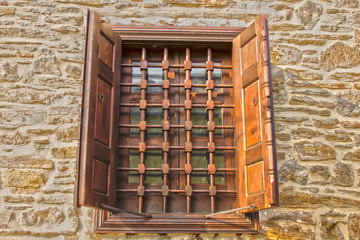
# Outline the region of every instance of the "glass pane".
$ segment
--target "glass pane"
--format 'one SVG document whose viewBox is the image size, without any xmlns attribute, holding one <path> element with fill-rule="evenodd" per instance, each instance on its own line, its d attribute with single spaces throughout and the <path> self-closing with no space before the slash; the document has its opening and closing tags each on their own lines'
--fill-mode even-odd
<svg viewBox="0 0 360 240">
<path fill-rule="evenodd" d="M 132 70 L 132 83 L 138 83 L 136 84 L 140 83 L 141 77 L 141 71 L 139 67 L 133 67 Z M 134 93 L 139 92 L 140 92 L 140 90 L 138 86 L 134 87 L 133 86 L 131 91 Z M 133 62 L 133 64 L 141 64 L 138 62 Z"/>
<path fill-rule="evenodd" d="M 207 155 L 205 150 L 193 150 L 191 158 L 192 167 L 195 168 L 207 168 L 208 166 L 208 160 Z M 208 172 L 192 172 L 191 177 L 191 183 L 194 184 L 208 184 L 209 182 L 209 177 L 207 173 Z"/>
<path fill-rule="evenodd" d="M 162 84 L 163 72 L 161 68 L 155 68 L 149 67 L 147 72 L 148 82 L 150 84 Z M 132 70 L 132 83 L 139 83 L 141 79 L 141 71 L 139 67 L 133 67 Z M 157 93 L 162 92 L 162 87 L 150 87 L 146 89 L 148 93 Z M 132 87 L 132 92 L 140 92 L 140 90 L 138 86 L 134 87 Z M 133 64 L 141 64 L 138 62 L 133 62 Z"/>
<path fill-rule="evenodd" d="M 147 109 L 146 114 L 146 121 L 148 125 L 157 125 L 162 124 L 163 117 L 162 108 L 160 107 L 152 107 Z M 131 107 L 131 118 L 130 123 L 135 125 L 139 124 L 140 118 L 140 109 L 137 107 Z M 162 128 L 147 128 L 146 132 L 147 136 L 162 136 L 163 134 L 162 132 Z M 130 136 L 138 136 L 140 135 L 139 130 L 138 128 L 131 128 L 130 131 Z"/>
<path fill-rule="evenodd" d="M 207 125 L 208 121 L 208 113 L 205 108 L 193 108 L 191 112 L 191 121 L 192 121 L 194 125 Z M 222 109 L 220 108 L 215 108 L 213 114 L 214 121 L 216 125 L 222 125 L 223 123 L 223 118 Z M 208 136 L 208 134 L 207 129 L 193 129 L 192 132 L 192 136 L 199 136 L 203 137 Z M 223 130 L 221 129 L 216 129 L 214 135 L 217 136 L 222 136 L 223 134 Z"/>
<path fill-rule="evenodd" d="M 151 84 L 162 84 L 163 74 L 162 68 L 150 68 L 152 67 L 148 68 L 148 83 Z M 149 87 L 147 90 L 147 92 L 152 93 L 158 93 L 162 92 L 162 87 Z"/>
<path fill-rule="evenodd" d="M 131 113 L 130 118 L 130 123 L 135 125 L 139 124 L 140 118 L 140 109 L 137 107 L 131 107 L 130 109 Z M 140 135 L 139 130 L 138 128 L 130 128 L 130 136 L 138 136 Z"/>
<path fill-rule="evenodd" d="M 206 69 L 202 68 L 192 68 L 191 72 L 191 76 L 192 84 L 206 84 L 206 80 L 207 76 Z M 190 90 L 193 92 L 206 92 L 206 88 L 202 87 L 194 87 Z M 204 63 L 191 63 L 194 65 L 204 65 Z"/>
<path fill-rule="evenodd" d="M 224 168 L 224 152 L 222 151 L 216 151 L 215 153 L 214 160 L 217 169 L 218 168 Z M 225 184 L 225 176 L 224 172 L 216 172 L 215 177 L 215 184 Z"/>
<path fill-rule="evenodd" d="M 215 85 L 221 84 L 222 82 L 222 80 L 221 69 L 214 69 L 213 71 L 213 75 L 212 77 L 214 81 Z M 220 88 L 215 88 L 214 92 L 222 92 L 222 89 Z M 213 64 L 221 65 L 221 63 L 215 63 Z M 208 79 L 208 75 L 206 75 L 206 82 Z"/>
<path fill-rule="evenodd" d="M 162 152 L 157 150 L 147 150 L 145 161 L 146 168 L 161 168 L 162 160 Z M 162 184 L 162 172 L 160 171 L 146 171 L 145 178 L 145 184 Z M 132 168 L 137 168 L 139 163 L 140 163 L 140 155 L 138 151 L 136 150 L 129 150 L 130 154 L 129 161 L 129 167 Z M 128 183 L 133 183 L 138 184 L 139 182 L 139 177 L 138 172 L 134 171 L 130 171 L 129 174 L 128 179 Z"/>
<path fill-rule="evenodd" d="M 191 161 L 193 169 L 194 168 L 208 168 L 208 153 L 204 150 L 194 150 L 192 154 Z M 191 183 L 194 184 L 210 184 L 210 179 L 207 171 L 202 171 L 204 172 L 193 172 L 191 175 Z M 215 153 L 214 160 L 216 168 L 224 168 L 224 155 L 223 151 L 216 151 Z M 217 172 L 215 175 L 215 184 L 225 184 L 225 174 L 222 172 Z"/>
<path fill-rule="evenodd" d="M 146 114 L 146 119 L 147 125 L 161 125 L 163 120 L 163 112 L 161 107 L 151 107 L 147 109 Z M 147 128 L 146 132 L 147 136 L 163 136 L 162 128 Z"/>
<path fill-rule="evenodd" d="M 193 84 L 206 84 L 207 79 L 208 81 L 208 76 L 207 72 L 205 68 L 192 68 L 191 73 L 191 79 Z M 215 85 L 221 84 L 222 82 L 221 73 L 221 69 L 214 69 L 213 74 L 213 78 Z M 206 88 L 204 87 L 193 87 L 191 91 L 194 92 L 201 92 L 206 93 Z M 215 88 L 214 92 L 221 92 L 221 88 Z M 192 63 L 192 65 L 203 65 L 206 63 Z M 221 63 L 213 63 L 216 64 L 221 65 Z"/>
</svg>

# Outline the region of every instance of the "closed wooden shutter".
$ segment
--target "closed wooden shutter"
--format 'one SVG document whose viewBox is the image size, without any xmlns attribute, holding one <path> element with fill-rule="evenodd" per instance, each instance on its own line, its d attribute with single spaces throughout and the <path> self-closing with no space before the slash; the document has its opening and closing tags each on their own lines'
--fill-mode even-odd
<svg viewBox="0 0 360 240">
<path fill-rule="evenodd" d="M 100 207 L 101 204 L 106 204 L 112 206 L 116 206 L 116 175 L 118 135 L 119 103 L 121 66 L 121 39 L 95 12 L 89 11 L 88 17 L 86 47 L 86 58 L 84 76 L 81 133 L 80 166 L 78 179 L 79 183 L 78 196 L 78 204 L 94 207 Z"/>
<path fill-rule="evenodd" d="M 236 129 L 235 139 L 236 147 L 236 158 L 238 171 L 237 176 L 238 191 L 237 198 L 237 207 L 246 207 L 252 205 L 256 205 L 250 211 L 258 210 L 271 207 L 278 204 L 277 180 L 275 147 L 274 122 L 272 94 L 271 67 L 269 53 L 269 37 L 266 16 L 260 16 L 257 20 L 233 40 L 233 76 L 234 80 Z"/>
</svg>

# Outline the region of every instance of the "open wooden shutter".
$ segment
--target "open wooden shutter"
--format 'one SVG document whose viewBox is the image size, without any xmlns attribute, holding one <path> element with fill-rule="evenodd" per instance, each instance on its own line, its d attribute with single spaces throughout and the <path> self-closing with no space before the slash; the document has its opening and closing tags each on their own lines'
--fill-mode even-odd
<svg viewBox="0 0 360 240">
<path fill-rule="evenodd" d="M 94 207 L 100 207 L 101 203 L 111 206 L 116 206 L 116 170 L 118 151 L 118 136 L 119 102 L 120 87 L 121 65 L 121 38 L 94 12 L 89 10 L 88 17 L 86 47 L 82 111 L 81 134 L 80 160 L 78 182 L 78 204 Z"/>
<path fill-rule="evenodd" d="M 238 207 L 246 207 L 252 205 L 257 206 L 248 211 L 258 210 L 271 207 L 278 204 L 277 178 L 273 107 L 272 94 L 271 68 L 269 50 L 269 37 L 266 16 L 260 16 L 257 20 L 233 40 L 233 77 L 234 81 L 236 130 L 235 138 L 237 166 L 238 170 L 237 177 L 238 190 L 237 199 L 237 203 Z"/>
</svg>

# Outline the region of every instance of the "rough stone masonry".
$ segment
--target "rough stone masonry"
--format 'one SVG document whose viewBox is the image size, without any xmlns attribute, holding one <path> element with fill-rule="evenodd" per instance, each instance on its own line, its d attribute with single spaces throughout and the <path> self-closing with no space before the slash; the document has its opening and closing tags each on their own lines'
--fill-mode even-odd
<svg viewBox="0 0 360 240">
<path fill-rule="evenodd" d="M 91 239 L 306 239 L 360 239 L 360 38 L 360 12 L 358 0 L 279 0 L 251 1 L 229 0 L 125 0 L 121 1 L 105 0 L 0 0 L 0 227 L 0 239 L 57 239 L 62 240 Z M 98 235 L 93 233 L 93 210 L 88 208 L 76 209 L 73 205 L 81 95 L 81 80 L 84 57 L 84 18 L 87 8 L 94 9 L 108 22 L 112 24 L 207 26 L 247 26 L 260 14 L 269 14 L 271 54 L 274 92 L 281 208 L 261 212 L 261 235 L 191 234 L 180 234 Z"/>
</svg>

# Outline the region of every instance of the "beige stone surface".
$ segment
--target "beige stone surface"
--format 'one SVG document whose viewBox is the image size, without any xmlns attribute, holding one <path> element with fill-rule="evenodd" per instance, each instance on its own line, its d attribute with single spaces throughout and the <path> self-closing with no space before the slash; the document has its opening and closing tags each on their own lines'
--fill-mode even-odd
<svg viewBox="0 0 360 240">
<path fill-rule="evenodd" d="M 1 0 L 0 6 L 0 239 L 54 239 L 59 240 L 106 239 L 159 239 L 186 240 L 230 239 L 360 239 L 360 233 L 360 67 L 360 17 L 359 0 L 324 0 L 320 1 L 298 0 L 254 0 L 250 1 L 230 0 L 56 0 L 52 1 L 38 0 L 25 1 Z M 72 203 L 74 194 L 80 113 L 84 52 L 85 16 L 88 8 L 98 11 L 107 23 L 115 24 L 246 27 L 260 14 L 268 14 L 269 20 L 272 68 L 273 77 L 279 178 L 280 208 L 261 211 L 261 233 L 257 235 L 213 234 L 130 234 L 106 235 L 93 233 L 94 211 L 88 208 L 76 209 Z"/>
</svg>

